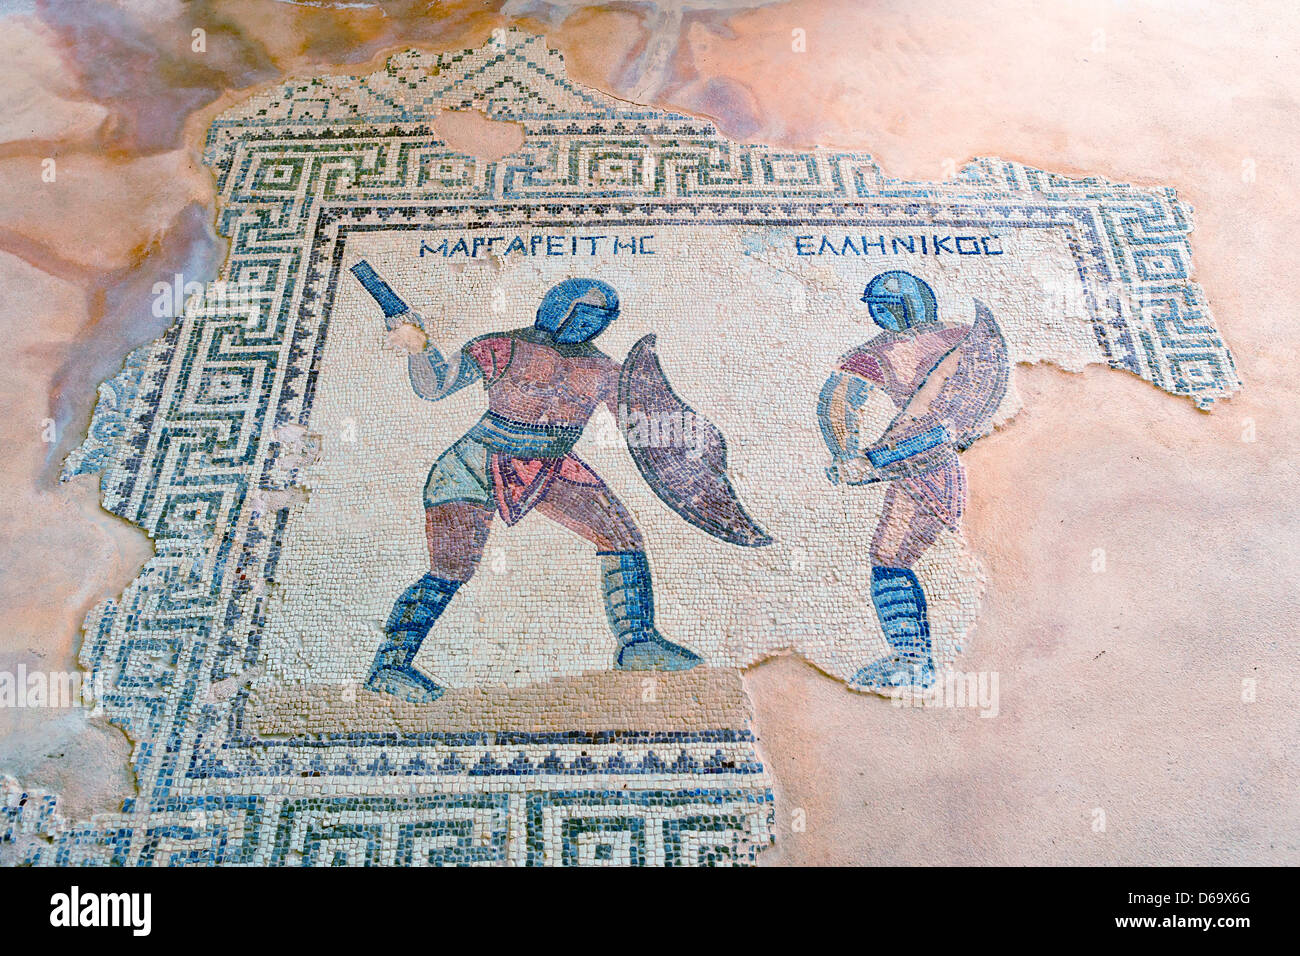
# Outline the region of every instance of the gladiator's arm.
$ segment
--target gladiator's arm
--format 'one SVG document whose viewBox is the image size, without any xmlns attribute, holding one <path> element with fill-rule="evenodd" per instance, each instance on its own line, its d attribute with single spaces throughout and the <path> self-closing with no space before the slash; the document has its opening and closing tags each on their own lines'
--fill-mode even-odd
<svg viewBox="0 0 1300 956">
<path fill-rule="evenodd" d="M 423 320 L 378 274 L 363 258 L 353 265 L 349 270 L 380 307 L 388 330 L 388 345 L 408 352 L 409 379 L 416 394 L 429 401 L 440 400 L 481 377 L 481 369 L 463 347 L 458 354 L 457 365 L 454 373 L 440 351 L 428 340 Z"/>
<path fill-rule="evenodd" d="M 885 480 L 884 476 L 878 473 L 870 461 L 865 456 L 838 461 L 826 467 L 826 474 L 829 481 L 833 484 L 842 484 L 852 485 L 867 484 Z"/>
<path fill-rule="evenodd" d="M 479 365 L 463 349 L 456 352 L 457 364 L 454 370 L 437 347 L 430 342 L 422 352 L 411 354 L 408 358 L 409 378 L 413 389 L 419 397 L 429 401 L 437 401 L 480 379 L 482 375 Z"/>
<path fill-rule="evenodd" d="M 915 423 L 920 426 L 905 438 L 892 444 L 882 441 L 871 446 L 857 456 L 837 462 L 827 469 L 827 475 L 833 484 L 840 483 L 851 485 L 871 484 L 906 477 L 915 469 L 926 470 L 937 460 L 951 455 L 951 437 L 942 425 L 923 427 L 926 423 Z"/>
<path fill-rule="evenodd" d="M 871 379 L 879 374 L 876 358 L 866 347 L 856 350 L 856 355 L 865 362 L 861 369 L 841 369 L 839 380 L 825 389 L 819 403 L 819 416 L 823 424 L 823 433 L 835 456 L 835 461 L 825 471 L 832 484 L 858 485 L 883 481 L 896 476 L 878 471 L 883 462 L 873 456 L 874 446 L 864 447 L 856 443 L 863 435 L 882 435 L 898 414 L 898 408 L 885 389 Z"/>
</svg>

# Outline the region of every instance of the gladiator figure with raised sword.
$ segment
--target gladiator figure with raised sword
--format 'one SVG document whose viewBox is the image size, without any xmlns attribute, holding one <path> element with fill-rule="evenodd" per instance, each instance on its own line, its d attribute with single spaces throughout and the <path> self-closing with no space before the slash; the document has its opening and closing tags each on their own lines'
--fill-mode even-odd
<svg viewBox="0 0 1300 956">
<path fill-rule="evenodd" d="M 477 381 L 487 392 L 487 410 L 471 428 L 435 461 L 422 492 L 430 570 L 398 596 L 364 686 L 417 703 L 436 701 L 444 689 L 413 666 L 416 653 L 451 600 L 477 569 L 495 516 L 512 526 L 532 509 L 587 540 L 595 548 L 608 621 L 617 643 L 613 667 L 622 670 L 685 671 L 701 662 L 698 654 L 665 638 L 656 628 L 651 572 L 642 535 L 629 512 L 599 476 L 572 451 L 592 414 L 603 403 L 618 417 L 692 416 L 703 437 L 691 446 L 628 442 L 629 452 L 648 485 L 679 515 L 717 538 L 741 546 L 763 546 L 771 540 L 746 513 L 727 477 L 725 443 L 719 430 L 677 398 L 659 366 L 653 334 L 640 339 L 620 365 L 591 342 L 620 314 L 618 294 L 607 282 L 577 277 L 558 283 L 544 295 L 532 326 L 478 336 L 465 344 L 449 362 L 429 340 L 424 321 L 362 259 L 350 271 L 379 304 L 389 329 L 387 343 L 407 353 L 410 383 L 420 397 L 435 402 Z"/>
</svg>

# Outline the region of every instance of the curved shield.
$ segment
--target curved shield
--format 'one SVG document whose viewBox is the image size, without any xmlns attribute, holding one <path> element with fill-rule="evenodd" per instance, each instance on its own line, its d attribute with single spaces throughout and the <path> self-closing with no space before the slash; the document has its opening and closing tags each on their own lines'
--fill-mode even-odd
<svg viewBox="0 0 1300 956">
<path fill-rule="evenodd" d="M 976 318 L 971 330 L 958 347 L 959 359 L 957 367 L 944 383 L 939 393 L 930 404 L 930 412 L 948 429 L 958 450 L 964 450 L 989 431 L 993 417 L 1006 394 L 1009 382 L 1010 366 L 1007 344 L 999 326 L 991 311 L 979 299 L 974 299 Z"/>
<path fill-rule="evenodd" d="M 963 451 L 990 430 L 992 419 L 1008 389 L 1010 366 L 1007 345 L 993 313 L 976 298 L 975 303 L 976 321 L 954 350 L 958 356 L 957 365 L 932 396 L 924 388 L 900 411 L 880 438 L 865 454 L 875 467 L 870 480 L 879 481 L 922 474 L 947 464 L 956 451 Z"/>
<path fill-rule="evenodd" d="M 618 392 L 618 418 L 632 457 L 643 478 L 658 497 L 687 521 L 719 539 L 742 546 L 755 547 L 769 545 L 772 539 L 753 521 L 739 501 L 727 475 L 726 443 L 720 430 L 677 396 L 663 373 L 655 349 L 655 336 L 649 333 L 634 345 L 623 363 Z"/>
</svg>

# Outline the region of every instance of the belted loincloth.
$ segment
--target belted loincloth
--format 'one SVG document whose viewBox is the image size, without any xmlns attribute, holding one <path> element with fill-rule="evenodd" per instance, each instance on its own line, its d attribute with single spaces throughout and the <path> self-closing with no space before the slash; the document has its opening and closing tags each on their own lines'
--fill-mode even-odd
<svg viewBox="0 0 1300 956">
<path fill-rule="evenodd" d="M 459 440 L 441 455 L 430 471 L 424 490 L 425 508 L 453 502 L 470 502 L 484 505 L 493 504 L 507 524 L 514 524 L 539 503 L 557 478 L 583 485 L 603 486 L 603 482 L 571 451 L 582 433 L 582 426 L 546 425 L 514 421 L 489 411 Z"/>
</svg>

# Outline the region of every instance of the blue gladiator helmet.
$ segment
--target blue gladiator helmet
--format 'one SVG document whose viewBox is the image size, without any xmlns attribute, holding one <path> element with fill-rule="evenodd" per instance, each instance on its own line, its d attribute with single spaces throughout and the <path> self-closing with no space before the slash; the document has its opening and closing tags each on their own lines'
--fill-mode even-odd
<svg viewBox="0 0 1300 956">
<path fill-rule="evenodd" d="M 912 327 L 937 320 L 937 304 L 932 289 L 925 281 L 906 271 L 888 271 L 871 278 L 860 300 L 867 304 L 873 321 L 883 328 L 895 331 L 904 331 Z"/>
<path fill-rule="evenodd" d="M 579 343 L 594 338 L 616 319 L 619 313 L 618 295 L 611 285 L 594 279 L 575 278 L 563 281 L 551 288 L 544 297 L 537 311 L 535 327 L 552 333 L 557 343 Z"/>
</svg>

